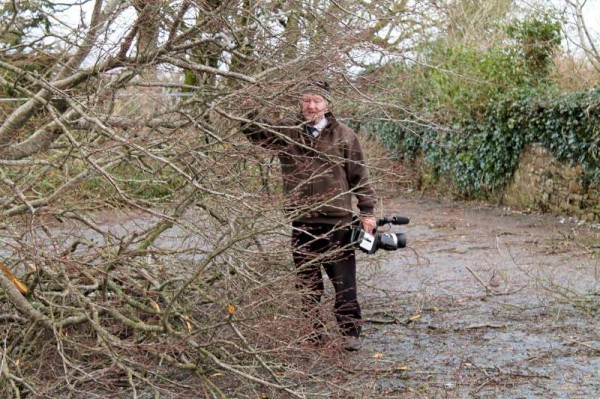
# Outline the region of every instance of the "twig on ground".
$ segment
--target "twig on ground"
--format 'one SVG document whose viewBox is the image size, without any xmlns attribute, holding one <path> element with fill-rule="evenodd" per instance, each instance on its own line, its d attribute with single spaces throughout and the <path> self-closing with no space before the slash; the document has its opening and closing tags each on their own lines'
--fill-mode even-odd
<svg viewBox="0 0 600 399">
<path fill-rule="evenodd" d="M 464 267 L 469 271 L 469 272 L 485 289 L 487 294 L 491 293 L 495 293 L 494 292 L 487 284 L 486 285 L 483 281 L 472 269 L 467 266 Z"/>
</svg>

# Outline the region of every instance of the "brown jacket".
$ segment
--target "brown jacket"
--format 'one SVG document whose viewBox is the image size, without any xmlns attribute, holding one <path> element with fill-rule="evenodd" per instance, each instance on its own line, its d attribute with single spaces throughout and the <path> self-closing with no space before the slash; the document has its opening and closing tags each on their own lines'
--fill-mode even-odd
<svg viewBox="0 0 600 399">
<path fill-rule="evenodd" d="M 368 171 L 364 163 L 363 152 L 356 134 L 346 125 L 337 121 L 331 113 L 327 113 L 328 124 L 316 138 L 307 133 L 306 124 L 299 118 L 286 118 L 274 124 L 256 118 L 256 123 L 245 126 L 243 131 L 250 141 L 267 148 L 277 150 L 283 175 L 284 191 L 290 199 L 287 210 L 295 213 L 294 219 L 303 222 L 336 224 L 350 222 L 352 217 L 352 195 L 356 195 L 358 201 L 357 205 L 362 214 L 373 215 L 375 203 L 375 194 L 369 180 Z"/>
</svg>

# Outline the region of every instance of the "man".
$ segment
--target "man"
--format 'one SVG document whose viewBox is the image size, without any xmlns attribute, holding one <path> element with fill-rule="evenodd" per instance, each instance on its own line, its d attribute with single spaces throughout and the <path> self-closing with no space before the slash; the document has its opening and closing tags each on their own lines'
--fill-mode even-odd
<svg viewBox="0 0 600 399">
<path fill-rule="evenodd" d="M 292 240 L 293 256 L 299 279 L 297 287 L 305 292 L 304 305 L 305 312 L 309 314 L 315 311 L 324 290 L 321 267 L 325 270 L 335 289 L 334 313 L 344 340 L 344 348 L 351 351 L 360 349 L 361 311 L 357 298 L 355 253 L 351 245 L 352 197 L 357 196 L 361 222 L 365 231 L 372 232 L 377 224 L 374 216 L 375 196 L 364 161 L 363 153 L 356 134 L 347 126 L 339 122 L 330 111 L 331 97 L 329 85 L 325 82 L 311 82 L 300 90 L 301 116 L 294 118 L 286 118 L 276 123 L 257 118 L 256 111 L 250 117 L 256 122 L 244 127 L 243 132 L 252 142 L 278 151 L 283 176 L 284 190 L 289 200 L 286 208 L 293 218 Z M 315 333 L 310 337 L 316 344 L 323 343 L 322 325 L 316 316 Z"/>
</svg>

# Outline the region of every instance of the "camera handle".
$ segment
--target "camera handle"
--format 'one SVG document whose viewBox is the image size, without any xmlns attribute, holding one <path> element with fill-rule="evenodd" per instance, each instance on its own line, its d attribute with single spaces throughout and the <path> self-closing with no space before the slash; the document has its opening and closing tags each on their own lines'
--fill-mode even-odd
<svg viewBox="0 0 600 399">
<path fill-rule="evenodd" d="M 404 225 L 409 224 L 410 220 L 409 218 L 401 216 L 393 216 L 389 217 L 385 217 L 377 220 L 377 226 L 383 226 L 387 224 L 398 225 Z"/>
</svg>

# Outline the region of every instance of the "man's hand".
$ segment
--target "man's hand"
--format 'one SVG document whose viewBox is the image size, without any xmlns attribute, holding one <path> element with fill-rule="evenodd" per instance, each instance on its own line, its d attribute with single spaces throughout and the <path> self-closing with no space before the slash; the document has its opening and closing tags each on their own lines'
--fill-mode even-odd
<svg viewBox="0 0 600 399">
<path fill-rule="evenodd" d="M 363 227 L 363 229 L 369 233 L 369 234 L 373 234 L 374 231 L 376 227 L 376 218 L 373 216 L 362 216 L 360 217 Z"/>
</svg>

